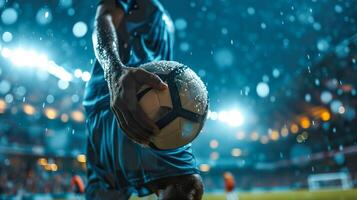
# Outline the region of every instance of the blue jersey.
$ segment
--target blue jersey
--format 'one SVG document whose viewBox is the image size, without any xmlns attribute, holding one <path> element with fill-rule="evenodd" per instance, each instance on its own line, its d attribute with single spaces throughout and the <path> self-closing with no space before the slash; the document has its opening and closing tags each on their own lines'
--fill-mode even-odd
<svg viewBox="0 0 357 200">
<path fill-rule="evenodd" d="M 110 109 L 109 94 L 107 84 L 104 79 L 104 72 L 98 61 L 94 63 L 91 80 L 87 83 L 85 95 L 83 103 L 87 114 L 87 119 L 86 123 L 88 131 L 87 154 L 87 162 L 88 184 L 86 190 L 88 200 L 97 190 L 112 191 L 118 191 L 117 199 L 123 195 L 128 196 L 133 193 L 137 193 L 141 196 L 154 192 L 147 189 L 146 184 L 151 181 L 166 177 L 198 173 L 195 161 L 190 144 L 173 150 L 157 150 L 150 148 L 144 148 L 139 145 L 128 138 L 119 127 L 115 118 Z M 119 41 L 119 52 L 122 62 L 127 66 L 136 67 L 144 63 L 156 60 L 170 60 L 172 57 L 173 35 L 173 26 L 171 20 L 158 1 L 152 0 L 117 0 L 118 5 L 124 10 L 125 14 L 124 21 L 118 31 Z"/>
</svg>

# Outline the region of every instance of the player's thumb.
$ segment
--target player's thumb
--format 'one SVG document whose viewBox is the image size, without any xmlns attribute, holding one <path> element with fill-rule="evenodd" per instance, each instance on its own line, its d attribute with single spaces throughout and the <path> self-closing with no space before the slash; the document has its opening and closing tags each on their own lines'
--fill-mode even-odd
<svg viewBox="0 0 357 200">
<path fill-rule="evenodd" d="M 145 70 L 142 70 L 142 77 L 141 81 L 145 84 L 146 84 L 154 88 L 154 89 L 163 90 L 167 88 L 168 86 L 167 84 L 160 79 L 160 77 L 155 74 L 149 72 Z"/>
</svg>

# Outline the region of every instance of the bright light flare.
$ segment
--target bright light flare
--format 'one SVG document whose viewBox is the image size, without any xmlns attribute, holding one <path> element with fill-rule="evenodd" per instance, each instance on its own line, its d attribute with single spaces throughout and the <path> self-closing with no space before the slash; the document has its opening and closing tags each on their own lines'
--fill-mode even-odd
<svg viewBox="0 0 357 200">
<path fill-rule="evenodd" d="M 227 124 L 232 127 L 238 127 L 243 125 L 244 121 L 244 117 L 240 111 L 236 110 L 233 110 L 229 111 L 222 111 L 218 113 L 218 120 Z"/>
<path fill-rule="evenodd" d="M 10 61 L 16 66 L 21 67 L 33 67 L 44 68 L 46 64 L 47 62 L 48 64 L 48 59 L 46 55 L 40 54 L 39 54 L 33 50 L 26 50 L 21 48 L 17 48 L 19 49 L 12 50 L 9 57 Z"/>
<path fill-rule="evenodd" d="M 58 65 L 53 61 L 48 59 L 48 57 L 44 54 L 39 53 L 34 50 L 28 49 L 19 48 L 15 49 L 3 48 L 1 50 L 1 55 L 5 58 L 9 60 L 14 66 L 21 67 L 30 67 L 35 68 L 46 71 L 51 74 L 63 81 L 71 81 L 73 78 L 72 74 L 66 70 L 62 67 Z"/>
</svg>

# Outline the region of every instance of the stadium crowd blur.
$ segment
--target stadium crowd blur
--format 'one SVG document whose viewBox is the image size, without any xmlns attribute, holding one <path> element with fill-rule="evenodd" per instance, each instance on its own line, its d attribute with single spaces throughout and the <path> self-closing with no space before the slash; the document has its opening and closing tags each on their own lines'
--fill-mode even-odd
<svg viewBox="0 0 357 200">
<path fill-rule="evenodd" d="M 213 0 L 176 2 L 161 0 L 172 16 L 176 32 L 175 59 L 191 66 L 207 84 L 211 101 L 211 105 L 206 126 L 199 138 L 192 144 L 205 183 L 206 191 L 223 191 L 225 185 L 221 175 L 228 171 L 234 175 L 237 188 L 242 191 L 308 188 L 307 178 L 312 174 L 339 172 L 349 173 L 353 186 L 357 187 L 357 81 L 357 1 L 328 0 L 286 1 L 245 1 Z M 81 104 L 85 83 L 91 78 L 89 73 L 93 60 L 90 31 L 97 1 L 83 1 L 61 0 L 52 1 L 0 0 L 0 194 L 12 195 L 22 193 L 66 193 L 76 191 L 72 178 L 77 174 L 85 181 L 85 155 L 86 133 L 84 125 L 85 115 Z"/>
</svg>

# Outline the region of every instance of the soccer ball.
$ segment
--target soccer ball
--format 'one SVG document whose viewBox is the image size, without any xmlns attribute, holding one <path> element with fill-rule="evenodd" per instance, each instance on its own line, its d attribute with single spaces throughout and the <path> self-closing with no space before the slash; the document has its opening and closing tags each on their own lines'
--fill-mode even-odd
<svg viewBox="0 0 357 200">
<path fill-rule="evenodd" d="M 137 93 L 137 98 L 141 107 L 150 119 L 154 120 L 160 130 L 160 132 L 152 138 L 150 146 L 157 149 L 171 149 L 183 146 L 193 141 L 198 135 L 204 124 L 208 109 L 208 93 L 204 84 L 197 74 L 188 67 L 180 63 L 172 61 L 159 61 L 157 62 L 152 62 L 141 65 L 140 67 L 150 72 L 157 74 L 162 80 L 168 84 L 168 89 L 161 91 L 153 89 L 147 86 L 143 86 Z"/>
</svg>

